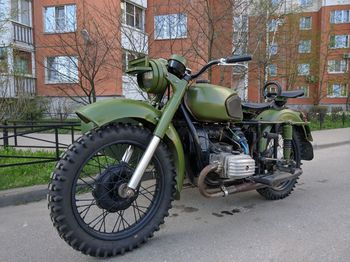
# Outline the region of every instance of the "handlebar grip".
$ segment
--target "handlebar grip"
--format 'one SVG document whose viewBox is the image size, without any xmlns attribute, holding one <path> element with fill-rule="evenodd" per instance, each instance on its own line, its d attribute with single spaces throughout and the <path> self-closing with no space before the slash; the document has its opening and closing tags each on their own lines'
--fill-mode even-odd
<svg viewBox="0 0 350 262">
<path fill-rule="evenodd" d="M 231 63 L 244 62 L 252 60 L 252 56 L 248 55 L 244 55 L 242 56 L 230 56 L 226 58 L 226 63 Z"/>
</svg>

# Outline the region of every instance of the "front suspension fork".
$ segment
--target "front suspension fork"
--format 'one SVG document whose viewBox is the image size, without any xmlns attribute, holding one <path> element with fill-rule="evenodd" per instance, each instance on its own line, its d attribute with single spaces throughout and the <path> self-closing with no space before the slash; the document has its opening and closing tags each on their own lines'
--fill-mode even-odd
<svg viewBox="0 0 350 262">
<path fill-rule="evenodd" d="M 161 117 L 153 133 L 153 137 L 150 142 L 148 146 L 136 168 L 131 178 L 128 183 L 123 189 L 121 195 L 124 197 L 132 197 L 135 193 L 136 189 L 138 186 L 146 169 L 150 162 L 161 140 L 165 135 L 174 116 L 176 112 L 179 107 L 185 93 L 188 83 L 186 80 L 181 80 L 170 73 L 167 78 L 173 88 L 173 94 L 166 105 L 162 111 Z"/>
</svg>

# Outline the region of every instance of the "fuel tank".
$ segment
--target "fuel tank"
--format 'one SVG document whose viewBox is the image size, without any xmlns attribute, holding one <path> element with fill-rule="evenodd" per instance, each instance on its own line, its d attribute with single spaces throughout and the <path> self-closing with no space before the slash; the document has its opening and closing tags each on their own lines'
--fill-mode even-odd
<svg viewBox="0 0 350 262">
<path fill-rule="evenodd" d="M 185 96 L 185 102 L 186 106 L 196 120 L 205 122 L 228 121 L 241 121 L 243 118 L 242 108 L 241 105 L 241 101 L 236 91 L 229 88 L 205 83 L 198 83 L 189 87 L 189 88 Z"/>
</svg>

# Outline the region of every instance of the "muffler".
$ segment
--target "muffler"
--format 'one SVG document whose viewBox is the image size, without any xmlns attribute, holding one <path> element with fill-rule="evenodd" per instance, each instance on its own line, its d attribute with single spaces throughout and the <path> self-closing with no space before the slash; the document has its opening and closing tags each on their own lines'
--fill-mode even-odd
<svg viewBox="0 0 350 262">
<path fill-rule="evenodd" d="M 294 170 L 290 172 L 282 170 L 277 170 L 271 175 L 255 176 L 251 178 L 254 182 L 263 184 L 270 187 L 275 187 L 286 181 L 290 180 L 295 179 L 300 176 L 303 173 L 301 168 L 295 168 Z"/>
<path fill-rule="evenodd" d="M 243 184 L 226 187 L 223 184 L 220 188 L 208 189 L 205 180 L 208 174 L 217 170 L 218 166 L 217 164 L 210 164 L 205 167 L 200 173 L 198 180 L 198 184 L 199 192 L 205 197 L 209 198 L 220 197 L 224 197 L 228 195 L 243 192 L 254 190 L 266 186 L 259 183 L 251 182 L 245 183 Z"/>
</svg>

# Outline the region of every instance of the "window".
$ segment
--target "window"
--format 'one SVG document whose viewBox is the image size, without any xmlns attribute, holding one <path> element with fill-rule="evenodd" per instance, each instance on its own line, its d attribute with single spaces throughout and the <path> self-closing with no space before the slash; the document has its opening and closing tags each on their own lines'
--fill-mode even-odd
<svg viewBox="0 0 350 262">
<path fill-rule="evenodd" d="M 335 11 L 331 11 L 330 16 L 330 22 L 333 24 L 346 23 L 350 23 L 350 10 L 333 10 Z"/>
<path fill-rule="evenodd" d="M 298 0 L 300 1 L 300 5 L 304 7 L 309 6 L 311 6 L 313 4 L 313 0 Z"/>
<path fill-rule="evenodd" d="M 47 57 L 46 62 L 46 79 L 47 83 L 77 83 L 79 79 L 78 78 L 78 61 L 77 57 L 67 56 L 57 56 L 55 57 Z"/>
<path fill-rule="evenodd" d="M 271 0 L 271 3 L 272 7 L 277 7 L 281 4 L 281 0 Z"/>
<path fill-rule="evenodd" d="M 277 76 L 277 65 L 273 64 L 272 64 L 270 66 L 269 64 L 268 71 L 270 76 Z"/>
<path fill-rule="evenodd" d="M 277 31 L 278 27 L 281 23 L 281 21 L 276 19 L 272 19 L 269 23 L 268 27 L 268 31 L 270 32 L 274 32 Z"/>
<path fill-rule="evenodd" d="M 330 47 L 335 49 L 336 48 L 348 48 L 349 46 L 349 35 L 335 35 L 330 37 Z"/>
<path fill-rule="evenodd" d="M 328 63 L 328 73 L 344 73 L 348 71 L 348 64 L 346 60 L 329 60 Z"/>
<path fill-rule="evenodd" d="M 312 18 L 310 17 L 301 17 L 300 20 L 299 27 L 300 25 L 300 30 L 308 30 L 312 28 Z"/>
<path fill-rule="evenodd" d="M 13 57 L 13 63 L 14 61 L 13 67 L 15 74 L 21 74 L 19 75 L 27 74 L 31 74 L 32 69 L 31 60 L 32 56 L 30 52 L 21 51 L 17 50 L 14 50 Z"/>
<path fill-rule="evenodd" d="M 7 17 L 7 10 L 5 10 L 5 8 L 6 4 L 2 1 L 0 0 L 0 21 L 2 21 L 6 19 Z"/>
<path fill-rule="evenodd" d="M 76 29 L 76 6 L 74 5 L 63 5 L 65 6 L 46 7 L 44 13 L 44 31 L 48 33 L 74 32 Z"/>
<path fill-rule="evenodd" d="M 311 40 L 302 40 L 299 42 L 299 46 L 298 49 L 299 53 L 310 53 L 311 51 Z"/>
<path fill-rule="evenodd" d="M 185 14 L 177 13 L 179 14 L 175 14 L 163 15 L 155 16 L 154 20 L 155 24 L 155 39 L 167 39 L 186 38 L 187 36 L 187 17 Z"/>
<path fill-rule="evenodd" d="M 238 55 L 242 55 L 246 53 L 247 52 L 248 42 L 248 15 L 241 15 L 239 16 L 234 16 L 233 19 L 233 31 L 234 29 L 233 36 L 233 54 Z"/>
<path fill-rule="evenodd" d="M 271 55 L 276 55 L 278 51 L 278 47 L 277 43 L 271 43 L 269 49 L 270 56 Z"/>
<path fill-rule="evenodd" d="M 347 97 L 348 93 L 348 88 L 347 84 L 333 83 L 331 84 L 329 84 L 327 90 L 327 97 L 333 98 L 340 97 Z"/>
<path fill-rule="evenodd" d="M 242 55 L 247 53 L 248 45 L 248 32 L 234 32 L 233 35 L 233 54 L 236 55 Z"/>
<path fill-rule="evenodd" d="M 128 2 L 121 2 L 122 18 L 122 22 L 127 25 L 138 29 L 143 31 L 144 30 L 145 16 L 144 9 L 141 8 L 135 5 Z"/>
<path fill-rule="evenodd" d="M 308 98 L 309 96 L 309 86 L 303 86 L 299 87 L 300 90 L 304 90 L 304 96 L 301 97 L 304 98 Z"/>
<path fill-rule="evenodd" d="M 31 26 L 31 1 L 27 0 L 12 0 L 11 3 L 11 14 L 14 20 L 21 23 L 26 25 Z"/>
<path fill-rule="evenodd" d="M 8 71 L 8 59 L 7 48 L 5 47 L 0 47 L 0 73 L 4 73 Z"/>
<path fill-rule="evenodd" d="M 233 19 L 233 28 L 234 32 L 247 32 L 248 30 L 248 16 L 246 15 L 241 15 L 239 16 L 234 16 Z"/>
<path fill-rule="evenodd" d="M 298 75 L 305 76 L 310 74 L 310 64 L 298 64 Z"/>
</svg>

